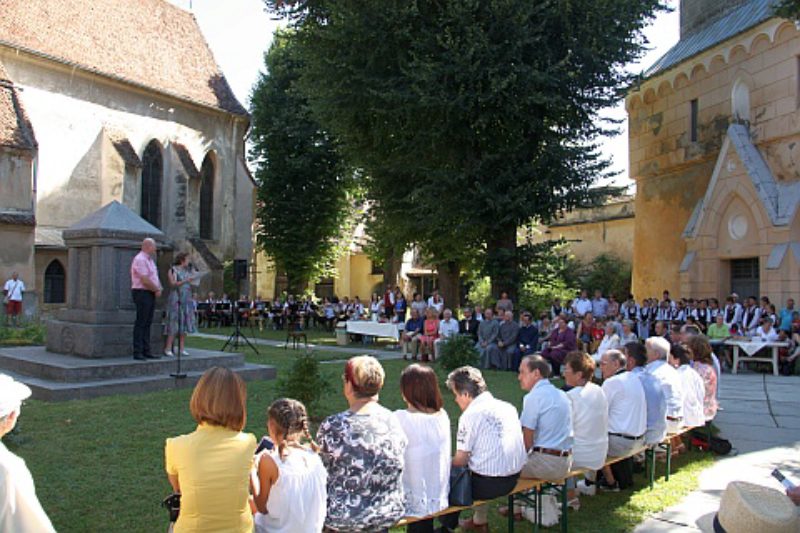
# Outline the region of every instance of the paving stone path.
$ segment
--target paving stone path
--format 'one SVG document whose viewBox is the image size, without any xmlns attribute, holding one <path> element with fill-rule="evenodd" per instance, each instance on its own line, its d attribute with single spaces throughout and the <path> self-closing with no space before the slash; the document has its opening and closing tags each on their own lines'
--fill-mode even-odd
<svg viewBox="0 0 800 533">
<path fill-rule="evenodd" d="M 688 495 L 678 504 L 650 518 L 637 527 L 636 532 L 688 532 L 707 531 L 700 527 L 707 522 L 700 517 L 717 511 L 720 497 L 728 483 L 735 480 L 745 480 L 782 490 L 781 486 L 769 474 L 776 467 L 796 483 L 800 483 L 800 378 L 747 373 L 735 375 L 724 374 L 721 381 L 720 402 L 723 408 L 714 421 L 723 436 L 731 441 L 738 454 L 720 459 L 700 475 L 698 489 Z"/>
</svg>

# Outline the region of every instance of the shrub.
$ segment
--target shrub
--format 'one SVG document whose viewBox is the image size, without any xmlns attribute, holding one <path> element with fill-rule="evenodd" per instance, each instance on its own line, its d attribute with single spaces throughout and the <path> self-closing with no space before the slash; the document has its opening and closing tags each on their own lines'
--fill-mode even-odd
<svg viewBox="0 0 800 533">
<path fill-rule="evenodd" d="M 315 358 L 313 353 L 308 352 L 301 355 L 296 359 L 285 376 L 278 380 L 277 389 L 279 396 L 296 399 L 305 405 L 309 413 L 313 413 L 319 406 L 319 402 L 323 395 L 327 393 L 332 386 L 322 377 L 319 361 Z"/>
<path fill-rule="evenodd" d="M 18 328 L 4 327 L 0 326 L 0 346 L 19 346 L 40 345 L 45 344 L 45 325 L 39 322 L 32 322 L 22 327 Z"/>
<path fill-rule="evenodd" d="M 450 371 L 465 365 L 477 366 L 479 362 L 479 354 L 475 347 L 471 338 L 463 335 L 457 335 L 440 344 L 440 353 L 437 360 L 441 368 L 446 371 Z"/>
</svg>

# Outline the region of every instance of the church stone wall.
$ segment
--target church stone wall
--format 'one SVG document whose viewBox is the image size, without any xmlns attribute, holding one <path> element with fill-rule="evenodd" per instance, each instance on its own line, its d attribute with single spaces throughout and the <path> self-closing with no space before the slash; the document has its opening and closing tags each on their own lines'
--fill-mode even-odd
<svg viewBox="0 0 800 533">
<path fill-rule="evenodd" d="M 185 145 L 198 169 L 208 152 L 214 151 L 216 167 L 214 199 L 214 239 L 206 244 L 221 259 L 248 258 L 251 252 L 250 227 L 252 223 L 252 182 L 242 174 L 243 142 L 247 119 L 127 85 L 37 58 L 14 54 L 0 48 L 0 56 L 10 76 L 22 90 L 22 97 L 39 141 L 37 221 L 40 225 L 65 228 L 115 198 L 139 213 L 140 170 L 127 165 L 111 152 L 115 150 L 105 137 L 109 131 L 126 137 L 140 158 L 149 142 L 155 138 L 163 148 L 162 226 L 169 239 L 184 238 L 188 228 L 195 230 L 200 207 L 185 196 L 191 191 L 190 178 L 175 154 L 174 142 Z"/>
<path fill-rule="evenodd" d="M 682 233 L 697 203 L 705 193 L 729 125 L 734 120 L 732 93 L 735 83 L 745 83 L 749 94 L 749 118 L 747 122 L 753 141 L 778 180 L 798 180 L 800 153 L 800 122 L 798 80 L 800 33 L 790 21 L 770 20 L 648 80 L 628 95 L 630 174 L 637 186 L 634 252 L 633 289 L 637 298 L 660 295 L 665 288 L 676 296 L 691 296 L 683 294 L 679 266 L 687 251 Z M 694 98 L 699 102 L 697 141 L 690 137 L 690 103 Z M 720 276 L 720 283 L 713 282 L 718 298 L 728 292 L 723 274 L 709 272 L 708 276 Z M 765 238 L 771 241 L 771 237 L 774 227 Z"/>
</svg>

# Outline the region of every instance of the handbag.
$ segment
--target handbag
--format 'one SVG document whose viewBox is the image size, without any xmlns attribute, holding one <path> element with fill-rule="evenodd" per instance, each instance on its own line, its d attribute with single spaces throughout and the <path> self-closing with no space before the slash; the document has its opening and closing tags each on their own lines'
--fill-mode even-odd
<svg viewBox="0 0 800 533">
<path fill-rule="evenodd" d="M 180 505 L 181 493 L 173 493 L 168 496 L 162 501 L 161 505 L 167 509 L 169 513 L 169 519 L 172 523 L 176 522 L 179 516 L 180 510 Z"/>
<path fill-rule="evenodd" d="M 472 487 L 472 477 L 470 469 L 466 466 L 452 466 L 450 473 L 450 479 L 449 502 L 450 506 L 469 506 L 473 505 Z"/>
</svg>

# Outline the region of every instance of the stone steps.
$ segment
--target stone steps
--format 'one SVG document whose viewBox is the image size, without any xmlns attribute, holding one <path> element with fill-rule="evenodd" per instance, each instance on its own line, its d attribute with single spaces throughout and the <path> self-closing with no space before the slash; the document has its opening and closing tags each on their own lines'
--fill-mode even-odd
<svg viewBox="0 0 800 533">
<path fill-rule="evenodd" d="M 164 358 L 156 360 L 138 361 L 131 358 L 87 359 L 49 352 L 43 347 L 0 348 L 0 372 L 11 375 L 31 387 L 34 398 L 47 401 L 57 401 L 92 398 L 109 395 L 151 392 L 193 386 L 207 369 L 216 366 L 226 367 L 235 371 L 247 381 L 275 379 L 276 371 L 274 367 L 246 363 L 243 354 L 191 349 L 190 356 L 181 359 L 181 371 L 187 374 L 187 378 L 177 379 L 170 376 L 176 369 L 176 359 Z"/>
</svg>

